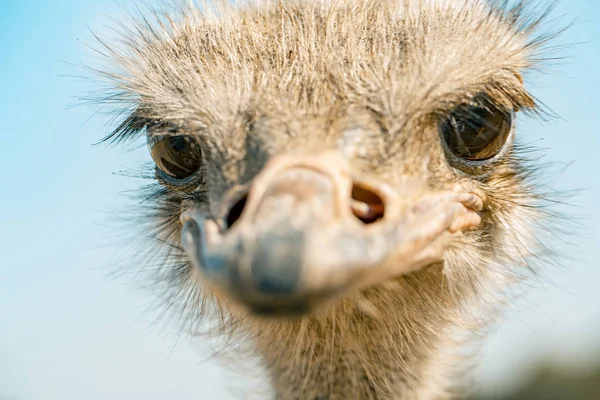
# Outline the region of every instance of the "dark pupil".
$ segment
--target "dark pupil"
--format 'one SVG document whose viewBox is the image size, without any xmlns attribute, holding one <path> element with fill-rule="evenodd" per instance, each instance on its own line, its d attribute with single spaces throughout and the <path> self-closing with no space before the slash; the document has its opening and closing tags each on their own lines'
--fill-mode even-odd
<svg viewBox="0 0 600 400">
<path fill-rule="evenodd" d="M 182 136 L 170 136 L 162 139 L 153 146 L 151 151 L 153 159 L 159 168 L 168 175 L 176 179 L 185 179 L 197 172 L 201 165 L 202 159 L 200 148 L 194 140 L 188 137 Z"/>
<path fill-rule="evenodd" d="M 511 126 L 511 114 L 497 109 L 489 109 L 481 107 L 477 107 L 463 106 L 452 114 L 448 120 L 444 123 L 443 130 L 444 139 L 452 152 L 458 156 L 470 160 L 484 160 L 495 156 L 502 148 L 510 132 Z"/>
</svg>

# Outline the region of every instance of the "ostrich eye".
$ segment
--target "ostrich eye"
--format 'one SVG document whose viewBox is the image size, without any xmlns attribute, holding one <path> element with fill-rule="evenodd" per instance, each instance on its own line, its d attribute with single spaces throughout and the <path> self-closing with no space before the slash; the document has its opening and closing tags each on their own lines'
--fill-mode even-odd
<svg viewBox="0 0 600 400">
<path fill-rule="evenodd" d="M 166 175 L 174 179 L 181 180 L 188 178 L 195 174 L 200 168 L 202 164 L 202 153 L 197 141 L 192 138 L 185 136 L 165 136 L 154 140 L 150 143 L 151 155 L 158 168 L 163 171 Z"/>
<path fill-rule="evenodd" d="M 511 131 L 513 115 L 512 111 L 505 111 L 492 106 L 482 106 L 462 105 L 455 109 L 441 125 L 441 132 L 449 150 L 455 155 L 461 158 L 472 161 L 482 161 L 493 157 L 500 152 L 508 138 Z"/>
</svg>

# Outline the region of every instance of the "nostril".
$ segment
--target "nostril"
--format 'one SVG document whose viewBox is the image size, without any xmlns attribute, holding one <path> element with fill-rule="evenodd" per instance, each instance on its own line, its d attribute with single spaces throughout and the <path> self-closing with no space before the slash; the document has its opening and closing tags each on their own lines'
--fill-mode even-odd
<svg viewBox="0 0 600 400">
<path fill-rule="evenodd" d="M 244 209 L 247 200 L 247 196 L 244 196 L 236 202 L 232 207 L 227 215 L 226 220 L 227 228 L 231 228 L 237 221 L 240 217 Z"/>
<path fill-rule="evenodd" d="M 372 224 L 384 217 L 385 209 L 383 201 L 381 197 L 365 186 L 355 183 L 352 188 L 351 198 L 351 208 L 353 213 L 359 220 L 365 224 Z"/>
</svg>

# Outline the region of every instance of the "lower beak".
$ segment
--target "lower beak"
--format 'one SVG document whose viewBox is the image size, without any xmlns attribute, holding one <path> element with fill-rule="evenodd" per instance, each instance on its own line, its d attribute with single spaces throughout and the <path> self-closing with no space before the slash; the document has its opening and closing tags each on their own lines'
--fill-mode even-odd
<svg viewBox="0 0 600 400">
<path fill-rule="evenodd" d="M 400 196 L 384 184 L 351 180 L 347 163 L 338 154 L 326 154 L 300 160 L 283 157 L 274 160 L 266 166 L 252 184 L 241 216 L 227 232 L 220 232 L 217 223 L 193 208 L 182 214 L 182 243 L 193 266 L 198 268 L 211 286 L 256 314 L 289 316 L 309 313 L 325 302 L 362 288 L 389 280 L 443 259 L 443 250 L 448 245 L 452 233 L 477 226 L 481 221 L 477 213 L 482 207 L 482 198 L 472 193 L 441 192 Z"/>
</svg>

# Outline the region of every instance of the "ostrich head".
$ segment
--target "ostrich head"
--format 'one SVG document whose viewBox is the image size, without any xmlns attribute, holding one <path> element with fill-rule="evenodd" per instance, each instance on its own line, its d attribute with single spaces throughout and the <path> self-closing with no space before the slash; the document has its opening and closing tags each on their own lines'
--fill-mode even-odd
<svg viewBox="0 0 600 400">
<path fill-rule="evenodd" d="M 167 252 L 162 267 L 171 289 L 197 317 L 210 312 L 210 302 L 249 337 L 271 373 L 278 396 L 293 398 L 373 397 L 402 394 L 403 398 L 436 398 L 446 396 L 450 373 L 441 371 L 450 358 L 438 356 L 450 340 L 449 330 L 477 320 L 466 317 L 489 306 L 495 290 L 504 286 L 527 267 L 526 256 L 535 251 L 536 241 L 528 228 L 536 219 L 536 196 L 527 179 L 529 170 L 515 150 L 515 113 L 535 109 L 534 100 L 525 88 L 521 74 L 534 66 L 545 40 L 533 35 L 539 22 L 519 4 L 510 9 L 505 2 L 468 1 L 352 0 L 261 3 L 244 7 L 220 6 L 206 11 L 186 7 L 178 17 L 158 19 L 156 24 L 141 24 L 127 35 L 125 52 L 107 47 L 121 69 L 108 75 L 116 80 L 120 91 L 109 98 L 129 107 L 127 116 L 112 137 L 120 140 L 146 134 L 159 190 L 146 200 L 152 201 L 154 236 Z"/>
</svg>

